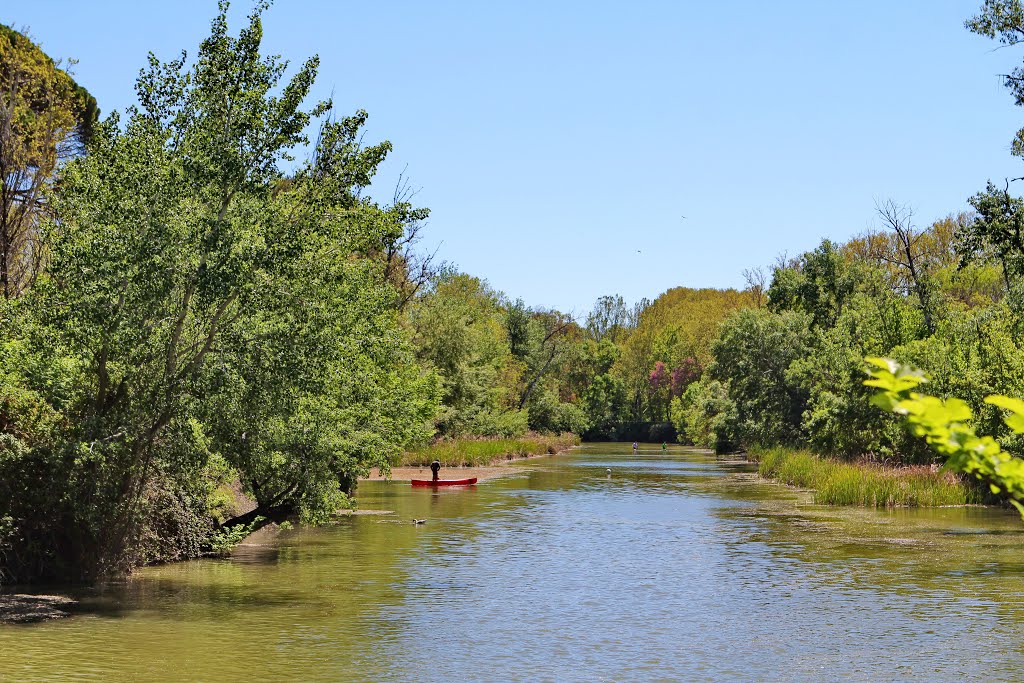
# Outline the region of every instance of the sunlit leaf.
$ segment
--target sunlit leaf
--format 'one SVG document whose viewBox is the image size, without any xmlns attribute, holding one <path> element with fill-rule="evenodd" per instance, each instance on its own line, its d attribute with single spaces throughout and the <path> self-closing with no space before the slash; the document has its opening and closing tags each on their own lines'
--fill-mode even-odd
<svg viewBox="0 0 1024 683">
<path fill-rule="evenodd" d="M 871 396 L 870 401 L 872 404 L 887 412 L 894 412 L 897 407 L 897 401 L 891 393 L 885 392 L 881 392 Z"/>
<path fill-rule="evenodd" d="M 1010 397 L 998 395 L 993 395 L 985 399 L 986 403 L 1011 411 L 1011 414 L 1005 417 L 1004 421 L 1015 433 L 1024 433 L 1024 401 Z"/>
</svg>

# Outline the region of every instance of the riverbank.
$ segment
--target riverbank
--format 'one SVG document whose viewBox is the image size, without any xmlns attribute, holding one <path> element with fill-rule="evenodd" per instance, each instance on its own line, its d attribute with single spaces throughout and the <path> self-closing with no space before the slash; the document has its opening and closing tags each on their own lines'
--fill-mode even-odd
<svg viewBox="0 0 1024 683">
<path fill-rule="evenodd" d="M 564 452 L 579 445 L 581 440 L 574 434 L 552 435 L 529 434 L 518 439 L 478 438 L 463 438 L 436 442 L 425 447 L 404 453 L 386 475 L 376 468 L 362 481 L 429 479 L 432 475 L 428 465 L 436 459 L 442 466 L 441 477 L 452 479 L 475 477 L 480 481 L 513 474 L 519 470 L 508 466 L 515 462 Z"/>
<path fill-rule="evenodd" d="M 848 463 L 818 456 L 808 451 L 778 448 L 752 450 L 748 455 L 749 460 L 758 463 L 758 472 L 761 477 L 800 488 L 813 489 L 814 503 L 829 505 L 848 505 L 870 507 L 932 507 L 983 504 L 983 497 L 978 490 L 966 484 L 957 475 L 927 466 L 887 467 L 872 463 Z"/>
<path fill-rule="evenodd" d="M 522 458 L 515 461 L 510 461 L 507 465 L 442 468 L 439 476 L 443 479 L 459 479 L 471 477 L 476 477 L 479 481 L 483 481 L 517 473 L 519 469 L 515 467 L 515 463 L 528 458 Z M 376 469 L 371 472 L 370 476 L 360 479 L 360 481 L 380 481 L 384 480 L 401 481 L 409 481 L 413 479 L 432 479 L 432 474 L 428 466 L 419 467 L 395 467 L 390 470 L 390 474 L 386 476 Z M 529 456 L 532 458 L 541 456 Z"/>
<path fill-rule="evenodd" d="M 439 441 L 419 449 L 406 452 L 395 465 L 395 469 L 414 467 L 425 467 L 435 460 L 439 461 L 443 467 L 487 467 L 502 462 L 544 455 L 553 455 L 570 449 L 580 444 L 580 438 L 573 434 L 550 435 L 536 434 L 528 434 L 516 439 L 486 438 L 463 438 Z"/>
</svg>

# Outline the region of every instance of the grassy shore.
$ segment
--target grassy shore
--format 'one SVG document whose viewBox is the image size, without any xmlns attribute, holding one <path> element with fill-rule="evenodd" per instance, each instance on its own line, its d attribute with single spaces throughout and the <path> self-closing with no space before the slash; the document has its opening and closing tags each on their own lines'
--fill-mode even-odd
<svg viewBox="0 0 1024 683">
<path fill-rule="evenodd" d="M 941 506 L 975 504 L 983 502 L 979 492 L 965 484 L 952 473 L 934 471 L 926 466 L 892 468 L 869 463 L 847 463 L 817 456 L 809 452 L 779 448 L 753 450 L 749 457 L 757 462 L 760 476 L 798 487 L 813 489 L 815 503 L 833 505 L 856 505 L 872 507 L 919 506 Z"/>
<path fill-rule="evenodd" d="M 443 467 L 487 466 L 500 461 L 561 452 L 579 444 L 579 438 L 573 434 L 553 435 L 528 434 L 516 439 L 482 438 L 463 438 L 439 441 L 425 447 L 404 453 L 396 467 L 424 466 L 435 460 L 439 461 Z"/>
</svg>

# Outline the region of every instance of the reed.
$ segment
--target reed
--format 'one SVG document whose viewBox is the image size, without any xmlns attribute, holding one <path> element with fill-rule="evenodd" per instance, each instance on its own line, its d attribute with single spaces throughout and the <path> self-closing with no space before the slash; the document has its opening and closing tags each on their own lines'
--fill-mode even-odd
<svg viewBox="0 0 1024 683">
<path fill-rule="evenodd" d="M 757 461 L 760 476 L 798 487 L 813 489 L 815 503 L 833 505 L 855 505 L 871 507 L 925 507 L 974 504 L 983 502 L 981 494 L 950 472 L 933 471 L 928 466 L 900 467 L 886 467 L 871 463 L 848 463 L 819 457 L 807 451 L 772 448 L 752 450 L 751 458 Z"/>
<path fill-rule="evenodd" d="M 579 437 L 572 434 L 552 435 L 528 434 L 516 439 L 467 437 L 437 441 L 427 446 L 404 453 L 396 466 L 425 466 L 436 459 L 444 467 L 486 466 L 500 461 L 546 454 L 554 454 L 568 449 L 580 443 Z"/>
</svg>

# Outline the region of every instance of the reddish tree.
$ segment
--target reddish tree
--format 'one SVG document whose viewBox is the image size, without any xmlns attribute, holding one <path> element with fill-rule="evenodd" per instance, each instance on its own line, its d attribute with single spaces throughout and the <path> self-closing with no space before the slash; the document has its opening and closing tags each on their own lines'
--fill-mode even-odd
<svg viewBox="0 0 1024 683">
<path fill-rule="evenodd" d="M 688 357 L 683 360 L 681 365 L 673 370 L 671 374 L 671 396 L 680 396 L 690 384 L 699 379 L 702 371 L 698 361 L 692 357 Z"/>
</svg>

